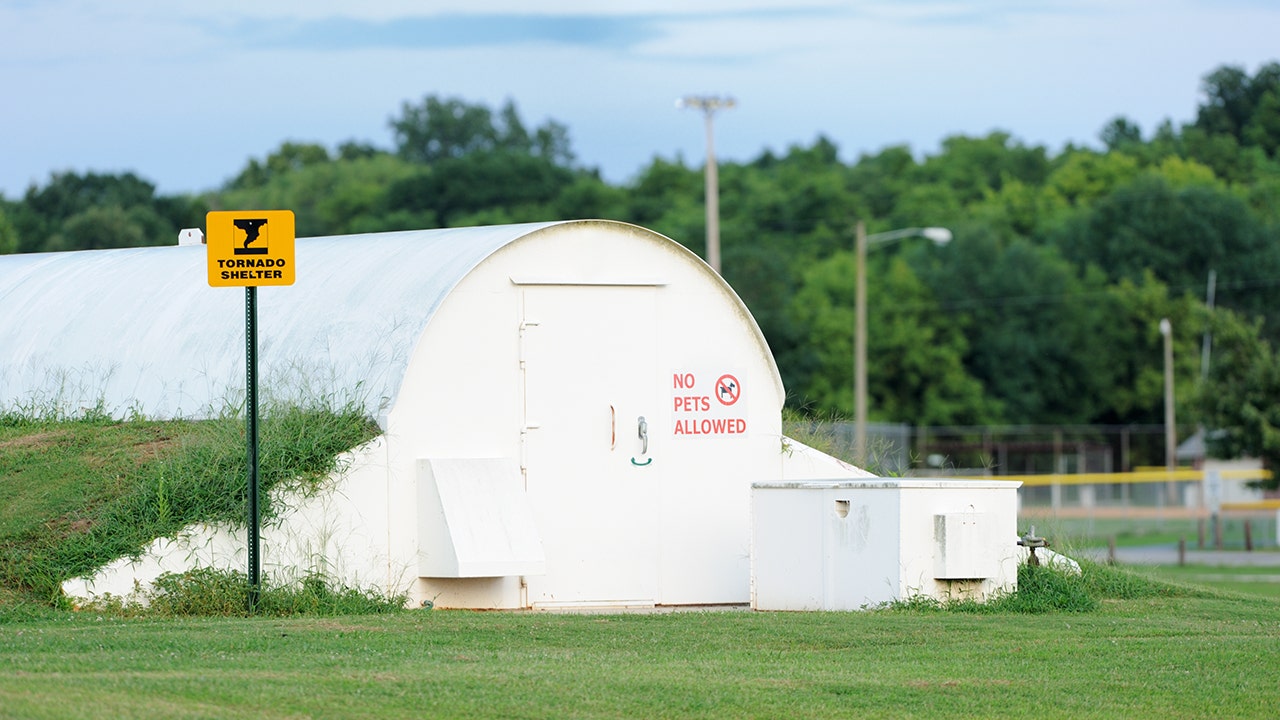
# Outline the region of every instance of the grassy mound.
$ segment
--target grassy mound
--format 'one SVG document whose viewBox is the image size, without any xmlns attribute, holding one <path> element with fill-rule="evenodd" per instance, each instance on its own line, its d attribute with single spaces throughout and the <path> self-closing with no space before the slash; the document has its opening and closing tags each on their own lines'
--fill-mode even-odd
<svg viewBox="0 0 1280 720">
<path fill-rule="evenodd" d="M 136 555 L 155 538 L 171 536 L 196 521 L 247 525 L 247 468 L 244 420 L 232 417 L 200 421 L 118 421 L 95 413 L 76 420 L 43 420 L 10 415 L 0 416 L 0 605 L 16 601 L 59 603 L 61 582 L 93 572 L 119 557 Z M 377 427 L 354 407 L 339 410 L 285 406 L 268 408 L 259 422 L 260 505 L 265 520 L 279 511 L 270 505 L 269 492 L 275 488 L 313 489 L 336 468 L 337 456 L 377 435 Z"/>
</svg>

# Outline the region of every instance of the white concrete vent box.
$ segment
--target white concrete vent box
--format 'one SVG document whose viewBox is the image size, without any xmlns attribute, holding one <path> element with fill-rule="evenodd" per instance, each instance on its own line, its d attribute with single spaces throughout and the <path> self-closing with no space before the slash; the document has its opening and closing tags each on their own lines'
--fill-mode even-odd
<svg viewBox="0 0 1280 720">
<path fill-rule="evenodd" d="M 934 528 L 934 580 L 971 580 L 991 578 L 999 574 L 999 559 L 995 553 L 989 551 L 995 518 L 986 513 L 939 513 L 933 516 Z"/>
<path fill-rule="evenodd" d="M 419 542 L 418 573 L 420 577 L 456 578 L 537 575 L 545 573 L 545 556 L 538 530 L 526 497 L 518 464 L 512 460 L 493 458 L 433 458 L 417 460 L 419 499 Z"/>
<path fill-rule="evenodd" d="M 758 610 L 857 610 L 915 596 L 985 599 L 1016 590 L 1017 571 L 1016 518 L 1018 482 L 953 480 L 868 478 L 864 480 L 819 480 L 752 484 L 752 607 Z"/>
</svg>

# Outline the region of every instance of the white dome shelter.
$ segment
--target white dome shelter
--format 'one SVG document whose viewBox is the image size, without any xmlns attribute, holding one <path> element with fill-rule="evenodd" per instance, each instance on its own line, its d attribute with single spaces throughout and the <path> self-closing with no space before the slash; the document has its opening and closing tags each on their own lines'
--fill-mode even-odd
<svg viewBox="0 0 1280 720">
<path fill-rule="evenodd" d="M 263 569 L 270 574 L 319 566 L 360 587 L 376 586 L 444 607 L 498 608 L 746 603 L 750 598 L 750 505 L 752 483 L 866 474 L 781 438 L 782 383 L 765 339 L 744 304 L 721 278 L 686 248 L 648 229 L 609 221 L 566 222 L 298 239 L 295 286 L 259 289 L 260 382 L 263 393 L 358 397 L 385 433 L 355 452 L 331 493 L 303 504 L 263 534 Z M 237 288 L 208 288 L 203 245 L 0 257 L 0 407 L 103 407 L 117 414 L 199 417 L 242 403 L 244 383 L 244 293 Z M 126 593 L 133 583 L 193 561 L 243 569 L 245 541 L 224 530 L 192 527 L 183 537 L 157 541 L 141 561 L 122 560 L 97 575 L 66 586 L 69 594 Z"/>
</svg>

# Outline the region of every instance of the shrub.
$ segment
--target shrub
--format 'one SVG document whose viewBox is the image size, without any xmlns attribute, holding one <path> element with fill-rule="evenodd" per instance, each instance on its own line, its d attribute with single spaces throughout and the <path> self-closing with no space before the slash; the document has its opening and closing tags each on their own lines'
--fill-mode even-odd
<svg viewBox="0 0 1280 720">
<path fill-rule="evenodd" d="M 276 585 L 265 579 L 260 585 L 257 601 L 252 613 L 249 608 L 250 586 L 245 572 L 204 567 L 180 573 L 166 573 L 157 578 L 149 589 L 141 590 L 128 598 L 105 596 L 81 606 L 79 610 L 126 616 L 148 616 L 171 617 L 189 616 L 242 617 L 251 615 L 280 616 L 332 616 L 374 614 L 398 611 L 405 607 L 406 597 L 402 595 L 387 596 L 373 589 L 357 589 L 335 585 L 331 580 L 317 573 L 309 574 L 298 584 Z"/>
</svg>

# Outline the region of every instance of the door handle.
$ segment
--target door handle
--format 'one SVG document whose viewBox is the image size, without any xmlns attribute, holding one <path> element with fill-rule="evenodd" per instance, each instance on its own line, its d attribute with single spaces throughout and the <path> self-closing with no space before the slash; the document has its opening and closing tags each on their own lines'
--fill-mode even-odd
<svg viewBox="0 0 1280 720">
<path fill-rule="evenodd" d="M 638 436 L 642 443 L 641 457 L 648 454 L 648 427 L 647 422 L 644 416 L 639 416 L 637 424 L 638 428 L 637 432 Z M 653 458 L 647 458 L 642 462 L 638 461 L 635 457 L 631 457 L 631 464 L 642 467 L 652 464 Z"/>
</svg>

